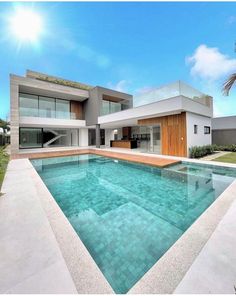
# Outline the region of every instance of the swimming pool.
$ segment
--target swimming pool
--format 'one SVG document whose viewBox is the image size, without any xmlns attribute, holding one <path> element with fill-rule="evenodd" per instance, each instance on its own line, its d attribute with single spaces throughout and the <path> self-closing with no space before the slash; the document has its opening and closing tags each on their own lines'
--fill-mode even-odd
<svg viewBox="0 0 236 296">
<path fill-rule="evenodd" d="M 62 210 L 97 264 L 116 293 L 126 293 L 158 260 L 186 230 L 232 182 L 236 177 L 236 170 L 227 168 L 192 164 L 185 162 L 163 169 L 89 154 L 85 155 L 66 157 L 31 160 L 34 166 Z"/>
</svg>

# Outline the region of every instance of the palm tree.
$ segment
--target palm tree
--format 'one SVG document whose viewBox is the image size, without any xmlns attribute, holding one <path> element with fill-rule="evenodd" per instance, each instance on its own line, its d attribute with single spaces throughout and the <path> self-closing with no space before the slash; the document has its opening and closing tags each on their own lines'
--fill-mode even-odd
<svg viewBox="0 0 236 296">
<path fill-rule="evenodd" d="M 236 73 L 233 73 L 225 82 L 223 85 L 223 94 L 227 96 L 229 95 L 229 92 L 234 84 L 236 83 Z"/>
</svg>

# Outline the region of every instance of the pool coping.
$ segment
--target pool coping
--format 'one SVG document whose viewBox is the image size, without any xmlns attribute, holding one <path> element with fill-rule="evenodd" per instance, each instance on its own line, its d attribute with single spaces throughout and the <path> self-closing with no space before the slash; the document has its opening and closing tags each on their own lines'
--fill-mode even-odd
<svg viewBox="0 0 236 296">
<path fill-rule="evenodd" d="M 114 292 L 112 288 L 86 248 L 80 238 L 59 206 L 30 161 L 29 159 L 28 161 L 33 171 L 33 175 L 36 189 L 40 198 L 47 217 L 54 233 L 60 248 L 77 290 L 79 294 L 113 294 Z"/>
<path fill-rule="evenodd" d="M 130 294 L 143 294 L 154 293 L 156 294 L 173 293 L 176 288 L 200 253 L 204 246 L 210 238 L 217 226 L 236 198 L 235 194 L 236 190 L 236 179 L 225 190 L 211 205 L 190 227 L 153 266 L 128 292 Z M 38 196 L 55 236 L 60 249 L 78 292 L 82 294 L 110 294 L 114 292 L 102 273 L 65 216 L 42 180 L 34 168 L 29 159 L 24 159 L 31 168 L 30 172 L 36 188 Z M 175 157 L 180 161 L 185 161 L 189 163 L 208 164 L 224 167 L 229 167 L 236 168 L 236 165 L 229 165 L 211 161 L 199 161 L 183 158 Z M 90 149 L 97 155 L 96 150 L 102 149 Z M 13 162 L 18 160 L 10 160 Z"/>
</svg>

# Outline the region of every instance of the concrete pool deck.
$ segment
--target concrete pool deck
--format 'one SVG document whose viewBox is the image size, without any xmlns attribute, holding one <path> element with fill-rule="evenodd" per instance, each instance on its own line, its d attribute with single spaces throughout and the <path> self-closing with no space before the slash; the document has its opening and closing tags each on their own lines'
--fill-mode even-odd
<svg viewBox="0 0 236 296">
<path fill-rule="evenodd" d="M 0 198 L 0 262 L 0 293 L 80 293 L 85 294 L 114 293 L 112 289 L 46 187 L 28 159 L 17 159 L 10 161 L 4 181 L 2 190 L 5 194 Z M 234 181 L 161 258 L 131 289 L 128 293 L 132 294 L 155 293 L 235 293 L 234 288 L 236 284 L 236 258 L 234 250 L 236 249 L 236 193 L 236 181 Z M 171 159 L 180 160 L 196 163 L 215 164 L 211 161 L 200 161 L 171 157 Z M 230 165 L 215 163 L 219 166 L 236 167 L 236 165 Z M 119 150 L 105 149 L 109 152 L 119 153 Z M 152 156 L 154 158 L 170 159 L 170 157 Z M 133 152 L 125 152 L 125 154 L 136 154 Z"/>
</svg>

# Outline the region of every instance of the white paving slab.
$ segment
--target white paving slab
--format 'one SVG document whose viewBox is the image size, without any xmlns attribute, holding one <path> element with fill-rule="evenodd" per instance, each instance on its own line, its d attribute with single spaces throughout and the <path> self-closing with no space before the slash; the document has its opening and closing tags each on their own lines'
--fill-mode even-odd
<svg viewBox="0 0 236 296">
<path fill-rule="evenodd" d="M 234 202 L 227 213 L 223 218 L 195 261 L 189 269 L 185 276 L 176 289 L 174 293 L 183 294 L 193 293 L 210 294 L 235 294 L 236 280 L 236 202 Z"/>
<path fill-rule="evenodd" d="M 0 293 L 77 293 L 74 283 L 71 277 L 52 230 L 36 192 L 30 173 L 34 169 L 29 165 L 29 161 L 25 159 L 10 161 L 6 174 L 2 188 L 4 195 L 0 197 Z"/>
</svg>

